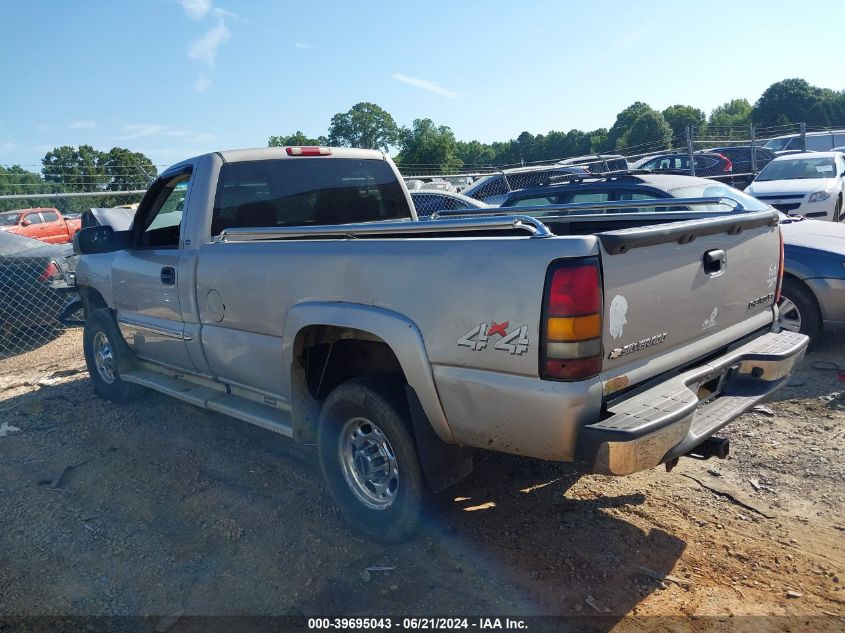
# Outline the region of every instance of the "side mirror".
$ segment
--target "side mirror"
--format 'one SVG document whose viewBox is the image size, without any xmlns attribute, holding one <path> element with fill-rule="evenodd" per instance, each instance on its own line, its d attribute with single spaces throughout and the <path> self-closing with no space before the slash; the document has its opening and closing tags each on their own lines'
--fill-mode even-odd
<svg viewBox="0 0 845 633">
<path fill-rule="evenodd" d="M 23 219 L 22 221 L 21 219 L 20 225 L 23 227 L 27 227 L 31 225 L 32 223 L 31 221 L 27 219 Z"/>
<path fill-rule="evenodd" d="M 96 254 L 112 252 L 126 248 L 130 241 L 129 236 L 129 232 L 115 232 L 111 226 L 104 225 L 84 228 L 76 232 L 73 238 L 73 246 L 74 254 Z"/>
</svg>

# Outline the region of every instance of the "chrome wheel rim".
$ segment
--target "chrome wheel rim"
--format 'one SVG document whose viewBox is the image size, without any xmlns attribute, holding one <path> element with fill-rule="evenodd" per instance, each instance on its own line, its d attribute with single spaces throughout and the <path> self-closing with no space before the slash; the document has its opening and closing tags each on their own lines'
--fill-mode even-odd
<svg viewBox="0 0 845 633">
<path fill-rule="evenodd" d="M 369 508 L 377 510 L 385 510 L 393 504 L 398 493 L 399 475 L 398 464 L 393 450 L 386 436 L 378 426 L 365 418 L 357 417 L 349 420 L 343 425 L 339 438 L 338 447 L 341 467 L 348 486 L 360 501 Z"/>
<path fill-rule="evenodd" d="M 111 384 L 116 380 L 116 372 L 114 358 L 111 345 L 106 335 L 102 332 L 97 332 L 94 337 L 93 345 L 95 365 L 100 378 L 106 383 Z"/>
<path fill-rule="evenodd" d="M 779 321 L 781 328 L 787 330 L 795 332 L 800 332 L 802 323 L 802 319 L 800 311 L 795 303 L 787 297 L 782 297 L 778 304 L 779 312 Z"/>
</svg>

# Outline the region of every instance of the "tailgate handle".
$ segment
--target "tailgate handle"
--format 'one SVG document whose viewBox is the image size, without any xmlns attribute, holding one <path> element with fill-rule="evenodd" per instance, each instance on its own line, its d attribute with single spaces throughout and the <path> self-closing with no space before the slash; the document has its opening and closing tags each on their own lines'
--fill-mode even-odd
<svg viewBox="0 0 845 633">
<path fill-rule="evenodd" d="M 705 252 L 703 259 L 703 263 L 704 271 L 708 274 L 713 274 L 721 272 L 727 264 L 727 253 L 722 249 L 716 249 Z"/>
</svg>

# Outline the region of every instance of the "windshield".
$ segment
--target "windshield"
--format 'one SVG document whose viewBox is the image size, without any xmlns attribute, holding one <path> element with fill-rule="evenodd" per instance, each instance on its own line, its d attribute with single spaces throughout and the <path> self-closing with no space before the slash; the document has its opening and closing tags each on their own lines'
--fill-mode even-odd
<svg viewBox="0 0 845 633">
<path fill-rule="evenodd" d="M 687 186 L 669 190 L 672 196 L 676 198 L 721 197 L 731 198 L 740 203 L 745 211 L 764 211 L 770 208 L 767 204 L 735 188 L 722 184 L 712 184 L 702 183 L 702 184 Z M 705 205 L 694 208 L 698 210 L 705 210 L 711 212 L 726 212 L 726 207 L 722 205 Z"/>
<path fill-rule="evenodd" d="M 9 226 L 16 225 L 18 219 L 20 215 L 19 213 L 0 213 L 0 226 Z"/>
<path fill-rule="evenodd" d="M 769 140 L 764 146 L 764 147 L 773 151 L 779 151 L 784 149 L 785 147 L 793 137 L 782 137 Z"/>
<path fill-rule="evenodd" d="M 834 159 L 829 157 L 813 158 L 808 157 L 785 160 L 779 160 L 769 163 L 759 174 L 755 181 L 767 181 L 800 179 L 835 178 L 836 170 Z"/>
</svg>

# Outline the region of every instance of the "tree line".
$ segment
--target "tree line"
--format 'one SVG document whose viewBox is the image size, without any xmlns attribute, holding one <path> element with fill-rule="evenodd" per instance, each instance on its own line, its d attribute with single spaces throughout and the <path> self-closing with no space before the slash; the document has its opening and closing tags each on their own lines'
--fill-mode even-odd
<svg viewBox="0 0 845 633">
<path fill-rule="evenodd" d="M 437 124 L 429 118 L 416 119 L 410 126 L 399 126 L 388 112 L 374 103 L 362 102 L 332 117 L 326 135 L 312 138 L 299 131 L 269 138 L 269 146 L 300 145 L 326 145 L 399 151 L 396 160 L 400 167 L 409 170 L 422 167 L 442 172 L 464 167 L 510 165 L 563 158 L 599 152 L 633 154 L 682 146 L 686 127 L 693 126 L 699 136 L 710 134 L 713 138 L 742 140 L 748 138 L 752 124 L 775 135 L 777 130 L 798 122 L 817 127 L 845 127 L 845 93 L 813 86 L 803 79 L 786 79 L 770 85 L 753 106 L 745 99 L 733 99 L 707 114 L 695 106 L 678 104 L 659 111 L 639 100 L 618 113 L 612 126 L 588 131 L 573 129 L 566 132 L 553 130 L 545 134 L 523 132 L 514 139 L 489 143 L 458 140 L 449 126 Z M 158 172 L 150 159 L 142 153 L 119 147 L 104 152 L 89 145 L 56 147 L 44 156 L 40 173 L 27 170 L 19 166 L 0 167 L 0 195 L 131 190 L 145 189 Z M 123 196 L 103 198 L 60 198 L 38 202 L 44 206 L 59 206 L 65 211 L 81 210 L 93 206 L 110 206 L 139 200 Z M 0 201 L 0 211 L 26 206 L 27 200 Z"/>
<path fill-rule="evenodd" d="M 374 103 L 362 102 L 332 118 L 326 135 L 312 138 L 299 131 L 288 135 L 270 136 L 269 146 L 300 145 L 326 145 L 387 150 L 398 147 L 397 164 L 402 168 L 425 167 L 444 172 L 461 167 L 510 165 L 570 157 L 598 152 L 636 154 L 685 146 L 685 131 L 688 126 L 695 128 L 698 137 L 709 135 L 722 141 L 749 139 L 751 124 L 774 137 L 778 128 L 802 122 L 809 126 L 832 127 L 845 124 L 845 92 L 816 87 L 801 79 L 787 79 L 771 84 L 753 106 L 745 99 L 733 99 L 714 109 L 709 115 L 695 106 L 678 104 L 659 111 L 639 100 L 618 113 L 612 127 L 587 131 L 572 129 L 567 132 L 552 130 L 545 134 L 522 133 L 514 139 L 489 143 L 457 140 L 449 126 L 436 124 L 429 118 L 415 119 L 410 127 L 399 127 L 389 113 Z"/>
<path fill-rule="evenodd" d="M 0 166 L 0 195 L 144 190 L 157 175 L 156 167 L 146 155 L 125 148 L 115 147 L 108 151 L 100 151 L 88 144 L 77 147 L 65 146 L 54 148 L 43 157 L 41 173 L 28 171 L 17 165 L 6 167 Z M 31 201 L 31 206 L 59 206 L 63 212 L 72 212 L 94 207 L 108 207 L 131 202 L 137 202 L 140 196 L 107 196 L 101 197 L 61 198 Z M 16 209 L 26 205 L 28 200 L 0 200 L 0 210 Z"/>
</svg>

